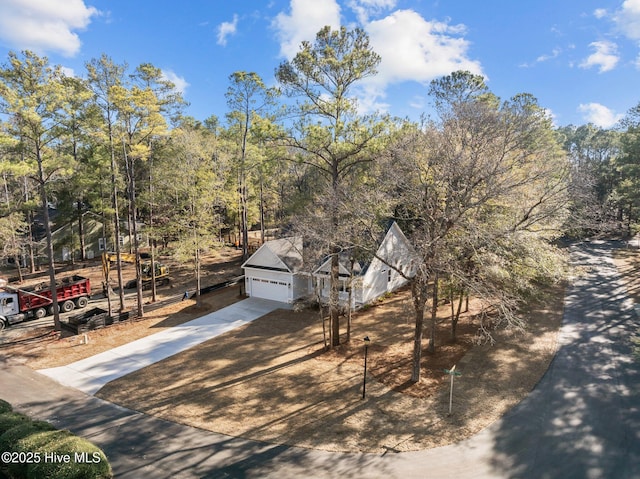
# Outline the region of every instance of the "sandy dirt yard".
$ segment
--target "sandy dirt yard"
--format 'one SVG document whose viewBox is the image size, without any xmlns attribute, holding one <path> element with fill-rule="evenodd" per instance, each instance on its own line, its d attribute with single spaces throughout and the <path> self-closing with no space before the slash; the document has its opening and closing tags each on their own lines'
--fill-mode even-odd
<svg viewBox="0 0 640 479">
<path fill-rule="evenodd" d="M 556 338 L 562 315 L 563 287 L 549 291 L 545 301 L 528 312 L 530 331 L 524 334 L 496 333 L 497 345 L 474 346 L 473 342 L 478 326 L 469 314 L 461 320 L 458 344 L 447 344 L 449 325 L 444 320 L 439 331 L 440 344 L 434 356 L 425 355 L 423 362 L 424 377 L 418 385 L 409 384 L 412 331 L 409 291 L 399 292 L 384 302 L 354 317 L 351 343 L 335 351 L 324 353 L 321 324 L 316 312 L 278 310 L 245 326 L 106 385 L 97 396 L 133 409 L 174 421 L 221 433 L 263 441 L 336 451 L 384 452 L 418 450 L 456 442 L 469 436 L 490 424 L 525 397 L 545 372 L 556 350 Z M 454 366 L 463 374 L 455 379 L 453 414 L 449 416 L 449 378 L 442 369 Z M 369 366 L 366 389 L 366 399 L 362 399 L 363 373 L 363 340 L 366 335 L 373 340 L 368 352 Z M 444 319 L 450 309 L 444 305 L 440 312 Z"/>
<path fill-rule="evenodd" d="M 143 320 L 133 320 L 113 325 L 107 328 L 95 330 L 88 333 L 88 342 L 84 344 L 84 337 L 65 332 L 61 336 L 49 326 L 33 329 L 16 343 L 10 344 L 0 344 L 0 354 L 13 361 L 24 363 L 35 369 L 57 367 L 89 357 L 197 318 L 205 314 L 220 309 L 241 299 L 239 287 L 232 287 L 202 297 L 202 303 L 199 308 L 194 299 L 186 300 L 146 314 Z"/>
<path fill-rule="evenodd" d="M 449 342 L 449 305 L 440 306 L 436 354 L 423 354 L 421 381 L 417 385 L 410 382 L 413 333 L 410 293 L 403 290 L 353 317 L 352 339 L 333 351 L 324 351 L 321 322 L 317 311 L 278 310 L 251 323 L 106 385 L 97 395 L 132 409 L 215 432 L 259 440 L 334 451 L 384 452 L 417 450 L 458 442 L 492 423 L 526 396 L 544 374 L 556 350 L 556 339 L 562 316 L 564 288 L 560 286 L 548 290 L 544 301 L 525 312 L 530 327 L 526 333 L 495 332 L 496 345 L 477 345 L 478 305 L 472 299 L 469 312 L 461 316 L 456 343 Z M 203 296 L 200 307 L 191 299 L 151 312 L 142 319 L 90 332 L 88 345 L 75 336 L 60 336 L 47 328 L 32 331 L 19 342 L 0 345 L 0 354 L 36 369 L 67 364 L 190 320 L 240 300 L 238 286 Z M 234 272 L 238 262 L 232 253 L 225 264 L 210 267 L 217 279 Z M 455 365 L 461 376 L 455 378 L 453 413 L 449 415 L 449 376 L 442 371 Z M 362 399 L 364 336 L 370 337 L 366 397 Z"/>
</svg>

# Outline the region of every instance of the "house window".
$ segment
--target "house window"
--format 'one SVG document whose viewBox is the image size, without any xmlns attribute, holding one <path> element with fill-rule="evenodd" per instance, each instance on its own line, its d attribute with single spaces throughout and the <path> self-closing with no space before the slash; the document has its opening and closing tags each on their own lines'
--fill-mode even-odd
<svg viewBox="0 0 640 479">
<path fill-rule="evenodd" d="M 106 239 L 104 238 L 98 238 L 98 247 L 99 251 L 105 251 L 106 249 Z"/>
</svg>

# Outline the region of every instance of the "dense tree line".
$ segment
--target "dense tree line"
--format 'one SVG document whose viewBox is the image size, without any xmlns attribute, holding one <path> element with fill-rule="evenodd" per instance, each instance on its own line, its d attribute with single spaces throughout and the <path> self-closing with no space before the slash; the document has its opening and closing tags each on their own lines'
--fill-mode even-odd
<svg viewBox="0 0 640 479">
<path fill-rule="evenodd" d="M 362 30 L 324 28 L 319 32 L 314 42 L 303 42 L 296 57 L 276 67 L 277 86 L 268 88 L 255 72 L 231 73 L 226 97 L 229 110 L 223 120 L 213 116 L 202 122 L 184 115 L 185 100 L 154 65 L 142 64 L 133 69 L 104 55 L 87 63 L 85 75 L 72 77 L 33 52 L 12 53 L 0 70 L 0 166 L 4 190 L 0 228 L 0 252 L 4 258 L 25 258 L 32 272 L 37 265 L 34 227 L 43 225 L 50 282 L 55 282 L 51 228 L 75 221 L 80 233 L 71 248 L 79 261 L 85 258 L 82 215 L 89 210 L 103 218 L 106 239 L 119 258 L 116 266 L 119 308 L 124 309 L 120 237 L 127 231 L 140 279 L 139 232 L 149 234 L 152 264 L 160 250 L 192 265 L 198 282 L 202 255 L 219 248 L 227 231 L 238 233 L 247 258 L 249 228 L 279 227 L 288 234 L 302 234 L 311 247 L 310 264 L 326 256 L 331 257 L 330 346 L 341 344 L 338 280 L 340 258 L 372 254 L 376 241 L 391 218 L 399 223 L 414 249 L 404 265 L 389 265 L 410 282 L 414 309 L 415 337 L 413 381 L 419 381 L 423 332 L 428 332 L 430 350 L 435 348 L 435 310 L 443 294 L 460 306 L 452 308 L 451 335 L 454 340 L 463 297 L 481 297 L 494 322 L 523 327 L 517 311 L 521 301 L 534 294 L 540 284 L 561 277 L 562 261 L 554 242 L 558 237 L 632 232 L 640 216 L 640 105 L 631 111 L 617 129 L 605 130 L 589 125 L 556 128 L 533 96 L 521 92 L 504 101 L 493 94 L 480 76 L 460 71 L 433 81 L 429 89 L 434 114 L 417 123 L 376 113 L 361 114 L 356 95 L 363 79 L 374 76 L 380 60 Z M 48 217 L 50 204 L 60 212 L 54 226 Z M 138 315 L 142 315 L 142 281 L 138 281 Z"/>
</svg>

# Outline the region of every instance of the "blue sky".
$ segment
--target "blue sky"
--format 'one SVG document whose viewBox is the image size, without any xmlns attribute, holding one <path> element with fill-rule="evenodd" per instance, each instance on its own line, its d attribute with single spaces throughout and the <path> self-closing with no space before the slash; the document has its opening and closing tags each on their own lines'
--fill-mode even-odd
<svg viewBox="0 0 640 479">
<path fill-rule="evenodd" d="M 490 89 L 504 100 L 520 92 L 532 93 L 549 112 L 558 126 L 591 122 L 608 129 L 631 108 L 640 102 L 640 0 L 547 0 L 527 1 L 359 0 L 183 1 L 153 0 L 0 0 L 0 59 L 6 61 L 8 51 L 33 50 L 79 75 L 84 75 L 84 63 L 105 53 L 119 63 L 127 62 L 132 68 L 145 61 L 162 69 L 190 102 L 187 113 L 201 120 L 213 114 L 223 118 L 227 110 L 224 94 L 232 71 L 255 71 L 269 84 L 275 84 L 274 70 L 281 62 L 294 56 L 301 40 L 312 40 L 322 25 L 360 27 L 369 33 L 372 45 L 382 58 L 378 75 L 362 86 L 359 100 L 362 111 L 379 110 L 414 119 L 429 111 L 428 81 L 462 68 L 486 76 Z"/>
</svg>

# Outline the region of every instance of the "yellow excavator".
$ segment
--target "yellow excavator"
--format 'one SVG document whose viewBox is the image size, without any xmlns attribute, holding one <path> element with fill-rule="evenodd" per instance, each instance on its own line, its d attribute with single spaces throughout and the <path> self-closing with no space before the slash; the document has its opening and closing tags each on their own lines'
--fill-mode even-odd
<svg viewBox="0 0 640 479">
<path fill-rule="evenodd" d="M 156 285 L 170 284 L 169 267 L 159 262 L 155 262 L 155 275 Z M 147 260 L 141 262 L 141 271 L 142 275 L 143 289 L 149 287 L 153 278 L 151 267 L 151 261 L 145 261 Z M 110 268 L 110 264 L 117 262 L 117 257 L 116 253 L 109 252 L 103 254 L 103 268 Z M 121 253 L 121 261 L 134 264 L 135 262 L 135 254 L 127 253 Z M 130 289 L 135 288 L 137 284 L 136 279 L 128 281 L 125 285 L 125 289 Z"/>
</svg>

